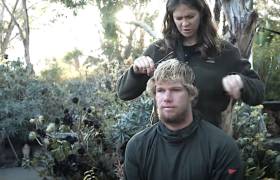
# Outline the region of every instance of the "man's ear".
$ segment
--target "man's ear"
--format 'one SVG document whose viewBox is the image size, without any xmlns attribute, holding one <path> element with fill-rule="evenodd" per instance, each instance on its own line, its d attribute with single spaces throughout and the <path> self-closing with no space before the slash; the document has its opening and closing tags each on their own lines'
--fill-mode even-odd
<svg viewBox="0 0 280 180">
<path fill-rule="evenodd" d="M 188 98 L 190 100 L 188 101 L 193 101 L 195 98 L 195 96 L 190 94 Z"/>
</svg>

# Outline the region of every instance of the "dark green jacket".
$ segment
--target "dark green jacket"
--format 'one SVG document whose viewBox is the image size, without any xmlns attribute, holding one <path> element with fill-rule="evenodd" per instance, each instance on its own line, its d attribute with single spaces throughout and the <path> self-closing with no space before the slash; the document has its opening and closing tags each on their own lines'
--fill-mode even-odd
<svg viewBox="0 0 280 180">
<path fill-rule="evenodd" d="M 254 106 L 262 103 L 265 95 L 264 90 L 264 86 L 256 72 L 250 69 L 251 67 L 249 61 L 242 59 L 238 48 L 223 40 L 224 47 L 223 52 L 214 59 L 209 59 L 200 57 L 201 54 L 197 47 L 194 53 L 186 58 L 184 58 L 184 53 L 181 42 L 178 40 L 174 53 L 175 58 L 181 61 L 186 61 L 193 70 L 196 76 L 195 85 L 199 90 L 199 95 L 197 100 L 197 104 L 194 108 L 198 110 L 203 114 L 205 119 L 217 126 L 219 125 L 221 116 L 220 115 L 227 107 L 230 101 L 230 97 L 224 92 L 222 84 L 222 78 L 230 74 L 239 74 L 244 82 L 244 87 L 242 90 L 241 100 L 245 103 Z M 137 75 L 133 73 L 133 68 L 131 67 L 119 78 L 117 86 L 117 93 L 119 98 L 123 100 L 131 100 L 136 98 L 141 95 L 146 88 L 146 84 L 150 77 L 145 74 Z M 163 40 L 159 40 L 150 45 L 143 54 L 143 56 L 149 56 L 155 63 L 168 54 L 169 52 L 164 53 L 158 49 L 162 46 Z M 158 122 L 158 114 L 154 110 L 152 119 L 153 123 Z M 154 109 L 156 108 L 154 103 Z"/>
<path fill-rule="evenodd" d="M 124 180 L 242 180 L 243 172 L 241 157 L 234 139 L 220 129 L 206 121 L 202 120 L 199 113 L 194 113 L 194 121 L 186 128 L 176 131 L 172 131 L 166 128 L 164 124 L 160 121 L 149 128 L 137 134 L 130 139 L 127 145 L 125 155 L 125 160 L 123 170 Z"/>
</svg>

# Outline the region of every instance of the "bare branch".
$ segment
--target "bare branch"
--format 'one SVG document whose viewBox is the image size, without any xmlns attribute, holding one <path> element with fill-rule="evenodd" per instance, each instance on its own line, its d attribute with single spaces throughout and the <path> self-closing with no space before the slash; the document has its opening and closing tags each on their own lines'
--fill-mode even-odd
<svg viewBox="0 0 280 180">
<path fill-rule="evenodd" d="M 28 9 L 28 10 L 32 8 L 34 8 L 32 7 L 36 5 L 40 2 L 36 2 L 35 4 L 31 5 Z"/>
<path fill-rule="evenodd" d="M 20 34 L 20 36 L 23 42 L 25 40 L 23 34 L 23 33 L 20 27 L 12 13 L 11 13 L 9 9 L 4 1 L 5 0 L 2 0 L 3 5 L 5 6 L 8 12 L 15 23 L 19 30 Z M 19 0 L 17 0 L 16 4 L 17 3 L 18 3 Z"/>
<path fill-rule="evenodd" d="M 102 39 L 101 36 L 102 38 L 101 34 L 102 34 L 100 29 L 98 28 L 97 24 L 94 23 L 93 25 L 96 27 L 99 35 L 99 40 L 101 45 L 102 43 Z M 98 49 L 97 48 L 97 50 L 98 50 Z"/>
<path fill-rule="evenodd" d="M 0 44 L 2 42 L 3 34 L 2 30 L 3 28 L 3 16 L 5 8 L 5 6 L 2 6 L 0 14 Z M 1 47 L 2 49 L 2 46 Z"/>
<path fill-rule="evenodd" d="M 8 26 L 8 30 L 5 37 L 3 41 L 3 44 L 2 45 L 4 46 L 2 50 L 5 51 L 7 48 L 8 43 L 11 41 L 10 38 L 11 35 L 14 28 L 15 23 L 12 17 Z M 18 1 L 17 1 L 13 8 L 12 13 L 14 15 L 16 10 L 17 4 L 18 6 Z M 16 16 L 16 20 L 19 16 L 19 15 L 18 13 Z M 16 37 L 18 35 L 17 33 Z"/>
<path fill-rule="evenodd" d="M 19 1 L 20 0 L 17 0 L 15 5 L 14 6 L 12 13 L 13 15 L 15 12 L 16 8 Z"/>
<path fill-rule="evenodd" d="M 222 4 L 221 4 L 220 0 L 215 0 L 214 11 L 214 18 L 217 24 L 218 25 L 219 25 L 220 19 L 221 8 Z"/>
<path fill-rule="evenodd" d="M 15 23 L 14 23 L 13 19 L 9 24 L 6 35 L 3 41 L 3 44 L 7 44 L 11 41 L 9 40 L 11 35 L 14 28 Z"/>
<path fill-rule="evenodd" d="M 20 33 L 15 33 L 17 34 L 8 41 L 10 42 L 16 38 L 19 34 Z"/>
<path fill-rule="evenodd" d="M 132 24 L 136 26 L 138 26 L 142 28 L 147 32 L 154 38 L 157 39 L 159 38 L 155 31 L 147 24 L 144 22 L 143 22 L 136 20 L 128 20 L 130 21 L 126 21 L 123 23 Z"/>
</svg>

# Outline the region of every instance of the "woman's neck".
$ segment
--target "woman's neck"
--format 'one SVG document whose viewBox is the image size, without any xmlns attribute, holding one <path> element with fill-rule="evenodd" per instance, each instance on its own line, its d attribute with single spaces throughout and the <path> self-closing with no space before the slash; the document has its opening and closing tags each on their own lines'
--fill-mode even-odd
<svg viewBox="0 0 280 180">
<path fill-rule="evenodd" d="M 184 37 L 183 41 L 183 45 L 186 46 L 192 46 L 196 44 L 197 44 L 197 37 L 189 37 L 191 38 Z"/>
</svg>

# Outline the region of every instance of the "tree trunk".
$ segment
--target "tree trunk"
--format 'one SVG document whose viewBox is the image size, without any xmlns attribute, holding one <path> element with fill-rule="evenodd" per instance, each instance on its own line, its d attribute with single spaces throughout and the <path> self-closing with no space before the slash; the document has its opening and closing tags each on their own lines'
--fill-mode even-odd
<svg viewBox="0 0 280 180">
<path fill-rule="evenodd" d="M 128 59 L 130 57 L 132 48 L 133 35 L 134 35 L 137 28 L 137 26 L 135 26 L 134 29 L 131 29 L 130 32 L 129 36 L 127 36 L 128 43 L 127 44 L 125 47 L 124 54 L 123 58 L 126 59 Z"/>
<path fill-rule="evenodd" d="M 215 0 L 214 11 L 213 9 L 214 14 L 214 18 L 217 24 L 218 26 L 220 22 L 220 16 L 221 8 L 222 4 L 221 6 L 221 1 L 219 0 Z"/>
<path fill-rule="evenodd" d="M 13 38 L 11 40 L 11 35 L 15 25 L 14 19 L 13 21 L 12 17 L 11 20 L 6 31 L 7 31 L 5 37 L 3 39 L 3 34 L 5 34 L 3 31 L 3 25 L 1 21 L 3 17 L 3 14 L 1 14 L 0 20 L 1 36 L 0 34 L 1 43 L 1 47 L 0 52 L 1 50 L 0 54 L 3 55 L 4 55 L 6 50 L 7 50 L 9 43 Z M 19 0 L 17 0 L 13 8 L 12 15 L 14 15 L 16 10 L 16 8 L 18 4 Z M 3 11 L 0 13 L 3 13 L 5 8 L 4 4 L 2 7 Z M 21 15 L 19 13 L 16 18 Z"/>
<path fill-rule="evenodd" d="M 25 31 L 25 39 L 22 30 L 16 20 L 14 15 L 11 12 L 5 3 L 4 0 L 2 0 L 2 2 L 5 7 L 9 13 L 16 26 L 17 26 L 20 34 L 21 39 L 23 43 L 25 51 L 25 59 L 27 67 L 28 73 L 29 75 L 34 74 L 33 66 L 30 61 L 29 46 L 29 21 L 27 11 L 26 4 L 26 0 L 22 0 L 23 9 L 24 13 L 23 16 L 24 14 Z M 17 4 L 19 0 L 17 0 L 16 4 Z"/>
<path fill-rule="evenodd" d="M 25 40 L 23 42 L 25 49 L 25 58 L 27 66 L 28 72 L 29 76 L 30 75 L 35 73 L 33 67 L 33 66 L 30 61 L 29 44 L 29 38 L 30 40 L 29 35 L 30 31 L 29 24 L 28 12 L 27 11 L 26 0 L 22 0 L 23 9 L 24 13 L 25 30 L 25 36 L 26 34 Z"/>
<path fill-rule="evenodd" d="M 226 18 L 228 23 L 228 31 L 226 35 L 225 34 L 225 39 L 227 40 L 238 47 L 240 51 L 243 58 L 248 59 L 250 56 L 252 45 L 252 41 L 255 35 L 254 26 L 258 16 L 256 12 L 251 9 L 247 8 L 252 8 L 253 0 L 220 0 L 225 13 Z M 245 6 L 247 5 L 248 7 Z"/>
<path fill-rule="evenodd" d="M 2 43 L 3 37 L 3 18 L 5 7 L 6 6 L 2 6 L 1 10 L 0 11 L 0 61 L 4 60 L 3 59 L 4 52 L 2 52 L 3 47 Z"/>
<path fill-rule="evenodd" d="M 15 24 L 13 20 L 11 20 L 7 30 L 6 36 L 5 37 L 1 43 L 1 55 L 3 52 L 3 55 L 8 48 L 8 46 L 10 42 L 13 38 L 11 40 L 11 35 L 14 29 Z"/>
</svg>

